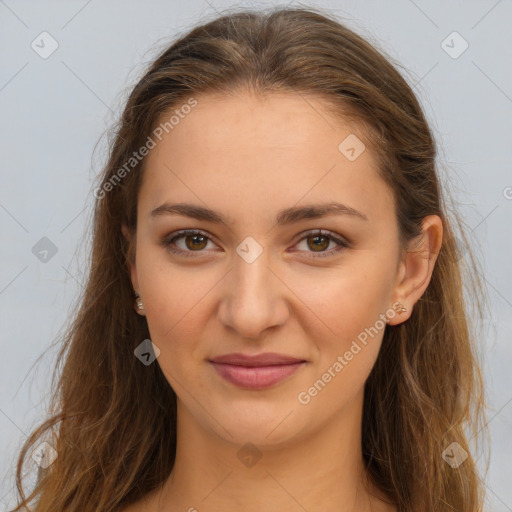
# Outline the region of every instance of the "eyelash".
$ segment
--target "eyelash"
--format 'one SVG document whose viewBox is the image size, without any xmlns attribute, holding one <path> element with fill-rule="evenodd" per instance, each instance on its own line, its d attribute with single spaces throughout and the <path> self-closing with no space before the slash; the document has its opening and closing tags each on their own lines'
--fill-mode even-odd
<svg viewBox="0 0 512 512">
<path fill-rule="evenodd" d="M 203 252 L 203 250 L 195 251 L 176 249 L 173 245 L 176 240 L 188 235 L 199 235 L 208 239 L 208 241 L 212 241 L 206 232 L 194 229 L 187 230 L 183 230 L 170 234 L 162 239 L 162 245 L 171 252 L 186 257 L 197 257 L 193 254 Z M 350 244 L 334 235 L 333 233 L 323 230 L 312 230 L 304 233 L 302 238 L 298 240 L 297 244 L 306 239 L 312 236 L 319 236 L 326 237 L 338 244 L 336 248 L 316 253 L 312 251 L 305 251 L 313 253 L 312 258 L 321 258 L 331 256 L 345 248 L 349 248 Z"/>
</svg>

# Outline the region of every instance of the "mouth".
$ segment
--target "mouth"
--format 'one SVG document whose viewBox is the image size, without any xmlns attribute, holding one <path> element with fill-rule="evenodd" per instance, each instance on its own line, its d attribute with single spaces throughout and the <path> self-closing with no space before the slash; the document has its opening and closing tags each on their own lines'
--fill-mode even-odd
<svg viewBox="0 0 512 512">
<path fill-rule="evenodd" d="M 290 377 L 306 364 L 306 361 L 286 356 L 275 354 L 263 354 L 259 356 L 249 356 L 241 354 L 229 354 L 231 355 L 221 356 L 209 361 L 219 376 L 232 384 L 242 388 L 255 390 L 269 388 Z"/>
</svg>

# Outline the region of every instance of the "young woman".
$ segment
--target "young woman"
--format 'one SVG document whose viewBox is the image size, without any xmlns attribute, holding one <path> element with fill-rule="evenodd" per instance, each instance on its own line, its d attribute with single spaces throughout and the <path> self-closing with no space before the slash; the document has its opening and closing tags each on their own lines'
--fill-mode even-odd
<svg viewBox="0 0 512 512">
<path fill-rule="evenodd" d="M 108 163 L 97 186 L 91 267 L 81 305 L 59 357 L 65 360 L 49 419 L 26 441 L 19 459 L 17 481 L 22 498 L 16 512 L 34 501 L 36 512 L 136 511 L 397 512 L 482 511 L 482 486 L 470 448 L 483 416 L 482 384 L 463 287 L 471 286 L 477 309 L 481 287 L 476 272 L 462 275 L 456 238 L 465 237 L 457 215 L 449 216 L 436 171 L 436 146 L 416 96 L 388 59 L 344 25 L 315 9 L 232 12 L 192 30 L 163 52 L 132 91 L 115 134 Z M 36 446 L 42 455 L 37 486 L 27 498 L 22 491 L 21 466 Z"/>
</svg>

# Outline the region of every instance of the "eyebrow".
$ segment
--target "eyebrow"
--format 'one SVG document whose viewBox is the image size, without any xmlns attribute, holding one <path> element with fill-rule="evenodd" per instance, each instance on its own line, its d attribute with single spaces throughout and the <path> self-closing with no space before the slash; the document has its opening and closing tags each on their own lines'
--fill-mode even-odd
<svg viewBox="0 0 512 512">
<path fill-rule="evenodd" d="M 369 220 L 365 214 L 349 206 L 336 202 L 330 202 L 321 204 L 287 208 L 279 211 L 276 217 L 276 221 L 279 226 L 291 224 L 308 219 L 316 219 L 331 215 L 347 215 L 367 221 Z M 184 203 L 180 203 L 172 204 L 168 202 L 164 203 L 151 211 L 150 216 L 152 218 L 167 214 L 172 215 L 180 215 L 185 216 L 199 220 L 217 223 L 229 224 L 229 219 L 225 218 L 223 215 L 208 208 L 192 204 Z"/>
</svg>

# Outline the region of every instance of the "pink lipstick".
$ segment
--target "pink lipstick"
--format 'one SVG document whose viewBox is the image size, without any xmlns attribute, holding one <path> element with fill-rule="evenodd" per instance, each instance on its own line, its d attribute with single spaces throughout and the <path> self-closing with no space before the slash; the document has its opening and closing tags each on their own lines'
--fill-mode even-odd
<svg viewBox="0 0 512 512">
<path fill-rule="evenodd" d="M 305 364 L 305 360 L 300 359 L 289 356 L 273 353 L 266 353 L 253 356 L 238 353 L 234 353 L 212 358 L 210 362 L 219 375 L 229 382 L 240 387 L 251 389 L 262 389 L 270 387 L 282 381 L 292 375 L 301 367 Z"/>
</svg>

